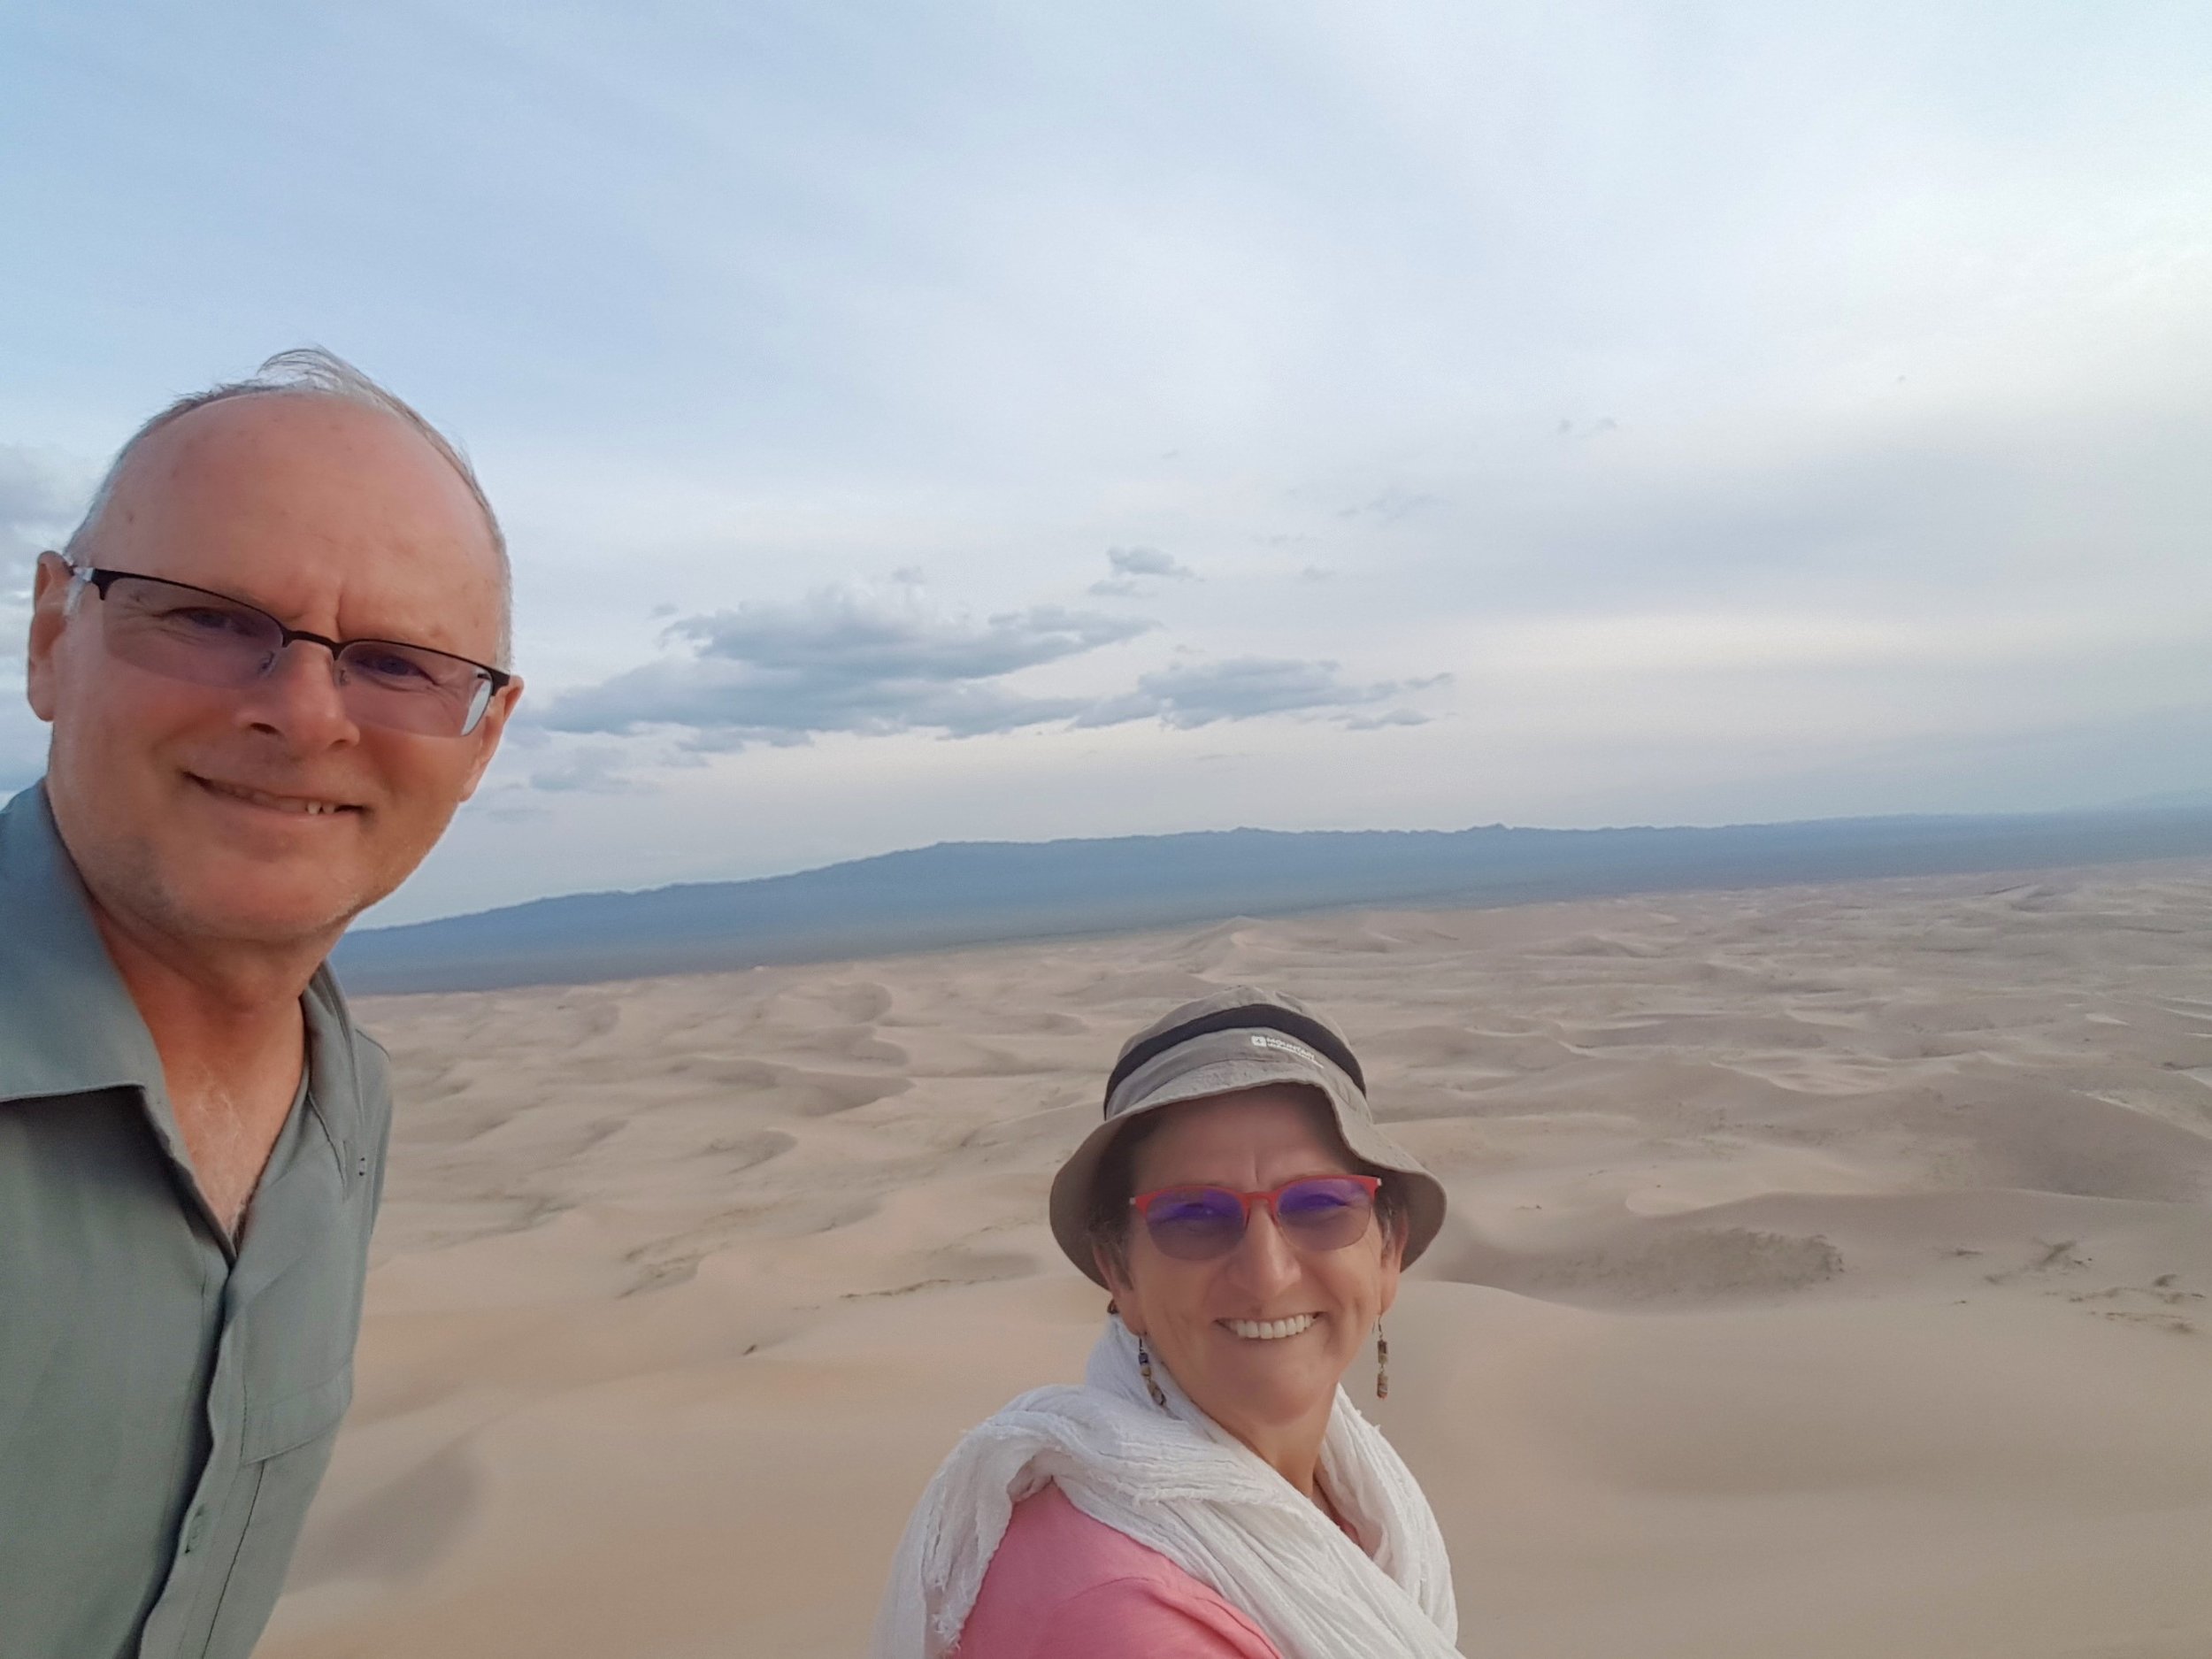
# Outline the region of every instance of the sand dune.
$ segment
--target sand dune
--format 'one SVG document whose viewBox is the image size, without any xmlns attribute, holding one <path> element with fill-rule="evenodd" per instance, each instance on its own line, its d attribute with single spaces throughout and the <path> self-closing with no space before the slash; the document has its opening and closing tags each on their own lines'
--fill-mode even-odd
<svg viewBox="0 0 2212 1659">
<path fill-rule="evenodd" d="M 2212 866 L 2193 864 L 1448 912 L 1371 913 L 628 984 L 374 1000 L 362 1012 L 395 1051 L 402 1105 L 351 1417 L 264 1652 L 275 1659 L 851 1655 L 861 1648 L 891 1546 L 922 1481 L 958 1432 L 1019 1388 L 1077 1372 L 1103 1299 L 1057 1257 L 1041 1220 L 1043 1181 L 1089 1121 L 1115 1044 L 1174 1000 L 1241 978 L 1285 985 L 1338 1014 L 1368 1056 L 1379 1108 L 1452 1187 L 1454 1217 L 1393 1317 L 1393 1398 L 1374 1409 L 1432 1493 L 1455 1553 L 1469 1655 L 2202 1659 L 2212 1638 Z"/>
</svg>

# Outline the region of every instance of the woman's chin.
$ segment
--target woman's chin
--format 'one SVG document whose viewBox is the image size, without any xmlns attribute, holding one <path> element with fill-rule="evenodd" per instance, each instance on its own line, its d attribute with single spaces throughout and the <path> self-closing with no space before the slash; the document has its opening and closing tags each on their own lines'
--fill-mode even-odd
<svg viewBox="0 0 2212 1659">
<path fill-rule="evenodd" d="M 1210 1355 L 1196 1387 L 1185 1389 L 1202 1409 L 1226 1426 L 1240 1422 L 1287 1426 L 1302 1423 L 1327 1409 L 1343 1370 L 1328 1356 L 1318 1352 L 1275 1354 L 1245 1351 L 1260 1345 L 1240 1343 L 1238 1348 Z"/>
</svg>

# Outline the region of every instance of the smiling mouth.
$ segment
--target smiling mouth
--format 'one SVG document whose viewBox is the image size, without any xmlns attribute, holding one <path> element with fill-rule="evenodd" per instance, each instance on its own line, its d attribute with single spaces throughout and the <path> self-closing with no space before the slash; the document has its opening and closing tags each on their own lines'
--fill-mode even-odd
<svg viewBox="0 0 2212 1659">
<path fill-rule="evenodd" d="M 1262 1321 L 1237 1319 L 1222 1319 L 1215 1323 L 1239 1338 L 1248 1340 L 1277 1340 L 1302 1334 L 1318 1322 L 1320 1316 L 1314 1313 L 1306 1313 L 1276 1320 Z"/>
<path fill-rule="evenodd" d="M 359 807 L 348 803 L 311 797 L 282 795 L 226 783 L 195 774 L 188 774 L 199 786 L 218 795 L 293 816 L 327 816 L 362 810 Z"/>
</svg>

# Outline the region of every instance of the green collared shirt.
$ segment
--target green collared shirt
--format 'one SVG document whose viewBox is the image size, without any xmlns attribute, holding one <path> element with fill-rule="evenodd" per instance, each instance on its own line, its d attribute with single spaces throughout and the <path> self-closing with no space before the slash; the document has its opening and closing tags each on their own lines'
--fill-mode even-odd
<svg viewBox="0 0 2212 1659">
<path fill-rule="evenodd" d="M 0 810 L 0 1659 L 245 1659 L 264 1628 L 350 1396 L 352 1358 L 390 1118 L 383 1052 L 353 1028 L 335 984 L 319 971 L 303 999 L 308 1034 L 308 1074 L 251 1201 L 234 1249 L 199 1198 L 150 1037 L 97 933 L 76 871 L 37 786 Z"/>
</svg>

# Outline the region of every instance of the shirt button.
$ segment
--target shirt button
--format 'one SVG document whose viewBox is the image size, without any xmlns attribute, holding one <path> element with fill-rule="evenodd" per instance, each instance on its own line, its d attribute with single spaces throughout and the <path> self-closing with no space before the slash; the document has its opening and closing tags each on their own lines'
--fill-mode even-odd
<svg viewBox="0 0 2212 1659">
<path fill-rule="evenodd" d="M 196 1548 L 204 1537 L 207 1522 L 207 1511 L 204 1506 L 194 1509 L 188 1517 L 182 1541 L 182 1553 L 189 1554 Z"/>
</svg>

